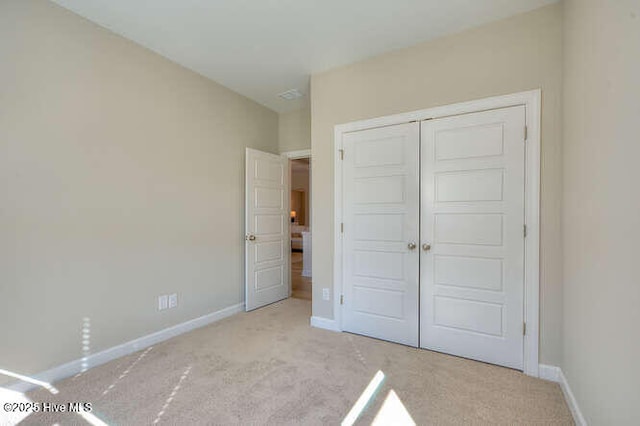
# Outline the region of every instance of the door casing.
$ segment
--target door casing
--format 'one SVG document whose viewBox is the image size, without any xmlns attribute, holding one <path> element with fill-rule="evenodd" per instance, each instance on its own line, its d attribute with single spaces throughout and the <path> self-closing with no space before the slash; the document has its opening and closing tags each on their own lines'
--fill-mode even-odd
<svg viewBox="0 0 640 426">
<path fill-rule="evenodd" d="M 341 156 L 343 135 L 350 132 L 416 121 L 420 121 L 514 106 L 525 106 L 525 120 L 527 131 L 525 151 L 525 221 L 527 232 L 525 243 L 524 297 L 524 320 L 526 324 L 526 331 L 524 337 L 523 372 L 530 376 L 539 377 L 539 253 L 540 227 L 540 139 L 541 89 L 459 103 L 388 116 L 337 125 L 334 128 L 334 235 L 333 278 L 333 322 L 312 317 L 312 324 L 320 325 L 326 323 L 330 324 L 326 328 L 342 331 L 342 313 L 340 298 L 342 294 L 343 258 L 341 224 L 343 220 L 343 185 Z"/>
</svg>

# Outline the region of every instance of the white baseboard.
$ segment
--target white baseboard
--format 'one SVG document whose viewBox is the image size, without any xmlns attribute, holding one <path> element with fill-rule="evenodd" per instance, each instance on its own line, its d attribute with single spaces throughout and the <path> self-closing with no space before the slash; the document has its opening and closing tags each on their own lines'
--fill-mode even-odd
<svg viewBox="0 0 640 426">
<path fill-rule="evenodd" d="M 552 381 L 560 384 L 560 367 L 550 365 L 540 364 L 539 367 L 539 378 L 546 380 Z"/>
<path fill-rule="evenodd" d="M 332 319 L 323 318 L 323 317 L 312 316 L 310 319 L 310 325 L 313 327 L 325 329 L 327 330 L 340 332 L 341 331 L 336 321 Z"/>
<path fill-rule="evenodd" d="M 104 350 L 91 355 L 85 360 L 88 369 L 127 355 L 182 334 L 215 322 L 240 312 L 244 311 L 244 302 L 217 311 L 167 328 L 159 331 Z M 83 359 L 77 359 L 42 372 L 32 377 L 45 383 L 52 383 L 82 372 Z M 5 387 L 11 390 L 24 393 L 38 387 L 38 385 L 22 381 L 18 381 Z"/>
<path fill-rule="evenodd" d="M 541 364 L 539 366 L 539 378 L 552 381 L 559 384 L 563 392 L 565 399 L 577 426 L 586 426 L 587 424 L 570 387 L 569 384 L 560 367 Z"/>
</svg>

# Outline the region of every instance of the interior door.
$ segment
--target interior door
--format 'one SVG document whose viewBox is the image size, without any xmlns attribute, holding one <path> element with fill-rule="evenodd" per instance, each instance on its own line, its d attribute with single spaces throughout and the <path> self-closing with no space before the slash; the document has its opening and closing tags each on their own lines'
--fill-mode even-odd
<svg viewBox="0 0 640 426">
<path fill-rule="evenodd" d="M 525 106 L 514 107 L 426 121 L 421 125 L 421 347 L 519 369 L 523 367 L 524 214 L 525 157 Z"/>
<path fill-rule="evenodd" d="M 408 123 L 345 134 L 343 138 L 343 245 L 343 330 L 413 346 L 418 346 L 418 306 L 419 252 L 417 248 L 419 233 L 419 123 Z"/>
<path fill-rule="evenodd" d="M 287 159 L 280 156 L 247 148 L 246 153 L 245 204 L 245 281 L 246 311 L 252 310 L 288 297 L 289 293 L 289 269 L 288 184 L 288 168 Z"/>
</svg>

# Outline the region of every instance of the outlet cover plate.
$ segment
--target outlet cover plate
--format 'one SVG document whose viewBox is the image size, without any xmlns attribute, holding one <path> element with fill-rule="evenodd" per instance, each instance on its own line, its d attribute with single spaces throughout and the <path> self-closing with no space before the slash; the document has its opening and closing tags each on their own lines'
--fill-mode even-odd
<svg viewBox="0 0 640 426">
<path fill-rule="evenodd" d="M 328 301 L 330 300 L 330 297 L 329 288 L 323 288 L 322 294 L 323 296 L 323 300 Z"/>
<path fill-rule="evenodd" d="M 177 295 L 175 292 L 174 294 L 170 294 L 168 297 L 168 306 L 170 309 L 173 308 L 177 307 L 178 303 Z"/>
<path fill-rule="evenodd" d="M 162 295 L 158 297 L 158 310 L 164 310 L 168 308 L 168 296 L 166 295 Z"/>
</svg>

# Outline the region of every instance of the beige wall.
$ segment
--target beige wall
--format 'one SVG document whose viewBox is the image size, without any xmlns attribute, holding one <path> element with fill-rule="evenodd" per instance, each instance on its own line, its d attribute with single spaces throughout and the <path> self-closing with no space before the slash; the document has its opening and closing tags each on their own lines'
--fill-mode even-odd
<svg viewBox="0 0 640 426">
<path fill-rule="evenodd" d="M 314 268 L 313 287 L 313 315 L 329 318 L 333 317 L 332 303 L 321 300 L 322 288 L 332 288 L 333 260 L 333 128 L 336 124 L 492 96 L 539 88 L 543 89 L 542 133 L 541 266 L 541 362 L 557 365 L 561 359 L 562 290 L 561 239 L 561 160 L 562 7 L 557 4 L 458 34 L 397 51 L 313 76 L 311 81 L 313 216 L 314 220 L 313 259 Z"/>
<path fill-rule="evenodd" d="M 638 268 L 640 233 L 640 169 L 637 162 L 640 157 L 640 3 L 636 0 L 570 0 L 565 2 L 564 127 L 564 353 L 562 368 L 589 425 L 640 425 L 640 331 L 640 273 Z"/>
<path fill-rule="evenodd" d="M 311 149 L 311 125 L 310 108 L 305 108 L 286 113 L 279 114 L 279 152 L 284 152 Z"/>
<path fill-rule="evenodd" d="M 259 105 L 44 0 L 3 0 L 0 4 L 0 325 L 0 367 L 28 375 L 80 357 L 82 317 L 91 318 L 91 348 L 94 352 L 243 301 L 244 146 L 277 153 L 278 115 Z M 178 292 L 179 308 L 157 312 L 157 295 Z"/>
</svg>

